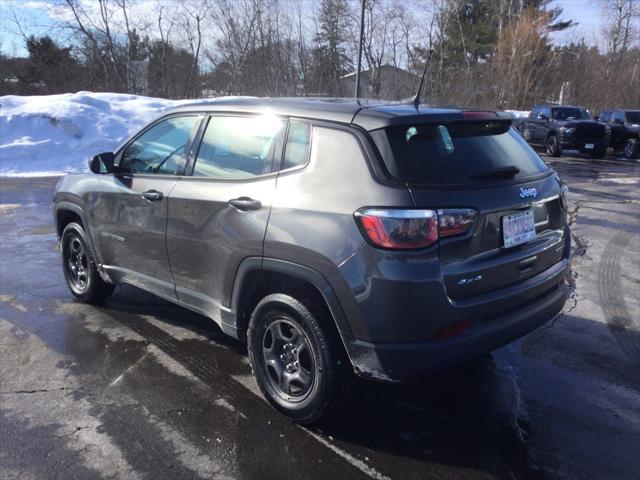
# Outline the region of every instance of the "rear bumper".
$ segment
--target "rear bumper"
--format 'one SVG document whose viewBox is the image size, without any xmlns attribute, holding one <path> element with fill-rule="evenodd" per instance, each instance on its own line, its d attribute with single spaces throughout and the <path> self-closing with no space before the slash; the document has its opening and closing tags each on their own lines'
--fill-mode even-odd
<svg viewBox="0 0 640 480">
<path fill-rule="evenodd" d="M 435 281 L 404 282 L 395 289 L 394 283 L 384 282 L 384 289 L 369 288 L 361 290 L 356 297 L 374 299 L 372 306 L 362 300 L 350 312 L 344 295 L 341 301 L 348 315 L 354 336 L 345 346 L 355 372 L 362 377 L 393 381 L 418 378 L 448 366 L 458 364 L 496 349 L 530 332 L 556 316 L 564 306 L 569 290 L 566 280 L 570 266 L 569 255 L 567 250 L 562 260 L 536 275 L 511 286 L 455 302 L 447 298 L 440 278 Z M 468 319 L 471 326 L 463 333 L 444 340 L 432 340 L 439 326 Z M 568 251 L 568 241 L 564 245 Z"/>
<path fill-rule="evenodd" d="M 394 381 L 416 379 L 443 368 L 458 364 L 490 352 L 527 334 L 558 315 L 564 306 L 569 290 L 565 282 L 561 282 L 548 295 L 534 303 L 519 310 L 503 316 L 475 323 L 468 331 L 461 335 L 444 341 L 434 341 L 415 343 L 394 343 L 390 344 L 355 341 L 349 345 L 348 350 L 356 373 L 360 376 L 379 380 Z"/>
</svg>

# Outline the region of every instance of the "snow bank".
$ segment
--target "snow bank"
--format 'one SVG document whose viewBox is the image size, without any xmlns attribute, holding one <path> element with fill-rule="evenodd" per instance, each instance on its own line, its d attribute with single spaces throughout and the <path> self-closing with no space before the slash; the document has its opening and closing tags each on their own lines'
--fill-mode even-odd
<svg viewBox="0 0 640 480">
<path fill-rule="evenodd" d="M 36 175 L 57 174 L 87 170 L 87 160 L 95 154 L 114 150 L 132 134 L 165 110 L 177 105 L 194 101 L 176 101 L 125 94 L 78 92 L 79 93 L 42 96 L 0 96 L 0 175 Z"/>
<path fill-rule="evenodd" d="M 178 101 L 124 94 L 80 92 L 79 93 L 42 96 L 0 96 L 0 175 L 11 175 L 30 176 L 60 174 L 87 170 L 87 160 L 97 153 L 113 151 L 127 138 L 164 111 L 175 106 L 203 100 L 184 100 Z M 525 117 L 530 112 L 526 111 L 505 110 L 518 118 Z"/>
<path fill-rule="evenodd" d="M 505 110 L 505 112 L 507 112 L 513 115 L 515 119 L 516 118 L 525 118 L 529 116 L 530 111 L 509 110 Z"/>
</svg>

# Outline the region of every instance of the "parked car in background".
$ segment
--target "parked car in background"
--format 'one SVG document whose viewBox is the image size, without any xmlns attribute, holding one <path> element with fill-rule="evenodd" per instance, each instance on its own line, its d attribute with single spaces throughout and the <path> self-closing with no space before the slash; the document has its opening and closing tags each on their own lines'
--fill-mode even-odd
<svg viewBox="0 0 640 480">
<path fill-rule="evenodd" d="M 93 157 L 90 174 L 64 176 L 56 187 L 54 214 L 66 282 L 74 297 L 89 303 L 104 301 L 118 283 L 132 284 L 213 319 L 225 333 L 246 343 L 252 369 L 262 393 L 276 409 L 303 424 L 320 420 L 337 405 L 352 374 L 383 381 L 411 379 L 478 356 L 519 338 L 561 313 L 567 295 L 570 247 L 566 189 L 556 174 L 511 127 L 511 120 L 490 112 L 383 103 L 364 106 L 358 101 L 334 99 L 240 99 L 179 107 L 151 123 L 118 150 Z"/>
<path fill-rule="evenodd" d="M 546 153 L 551 156 L 557 157 L 561 155 L 563 149 L 577 150 L 594 158 L 602 158 L 606 153 L 607 148 L 606 131 L 604 125 L 592 120 L 587 108 L 572 106 L 562 106 L 540 105 L 534 107 L 527 118 L 521 121 L 519 125 L 519 131 L 528 143 L 534 146 L 545 148 Z"/>
<path fill-rule="evenodd" d="M 640 110 L 610 109 L 604 109 L 596 119 L 605 126 L 608 144 L 614 151 L 614 153 L 623 153 L 626 158 L 640 158 Z"/>
</svg>

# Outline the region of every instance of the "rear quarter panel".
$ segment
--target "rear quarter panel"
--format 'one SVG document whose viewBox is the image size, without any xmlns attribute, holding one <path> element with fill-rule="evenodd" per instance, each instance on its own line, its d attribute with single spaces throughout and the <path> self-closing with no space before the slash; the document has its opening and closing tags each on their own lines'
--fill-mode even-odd
<svg viewBox="0 0 640 480">
<path fill-rule="evenodd" d="M 375 180 L 370 161 L 366 156 L 371 154 L 367 149 L 367 138 L 357 130 L 338 126 L 314 125 L 313 130 L 310 159 L 305 168 L 279 174 L 264 244 L 264 257 L 276 258 L 307 266 L 326 276 L 351 255 L 364 245 L 365 241 L 356 224 L 353 213 L 360 208 L 367 206 L 411 206 L 412 202 L 407 188 L 383 185 Z"/>
</svg>

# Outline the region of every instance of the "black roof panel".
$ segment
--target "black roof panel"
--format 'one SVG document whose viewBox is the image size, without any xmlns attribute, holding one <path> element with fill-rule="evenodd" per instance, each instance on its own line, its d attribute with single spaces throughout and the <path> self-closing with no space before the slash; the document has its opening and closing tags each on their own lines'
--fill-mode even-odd
<svg viewBox="0 0 640 480">
<path fill-rule="evenodd" d="M 460 118 L 463 109 L 455 107 L 448 107 L 440 108 L 421 105 L 417 109 L 413 105 L 396 102 L 369 100 L 359 100 L 344 98 L 322 98 L 302 97 L 280 98 L 230 97 L 187 104 L 173 108 L 169 113 L 190 111 L 207 112 L 267 113 L 319 120 L 324 120 L 357 125 L 367 130 L 373 130 L 391 125 L 415 121 L 419 118 L 424 121 L 424 116 L 436 117 L 443 120 Z"/>
</svg>

